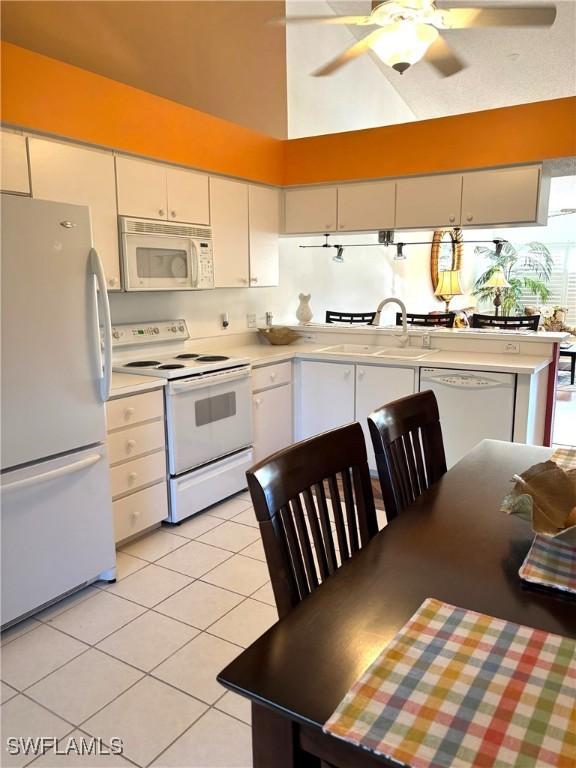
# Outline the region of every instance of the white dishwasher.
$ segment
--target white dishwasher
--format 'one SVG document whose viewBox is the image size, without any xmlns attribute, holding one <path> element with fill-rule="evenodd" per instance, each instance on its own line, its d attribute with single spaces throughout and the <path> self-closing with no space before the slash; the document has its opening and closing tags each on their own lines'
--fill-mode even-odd
<svg viewBox="0 0 576 768">
<path fill-rule="evenodd" d="M 422 367 L 420 371 L 420 391 L 432 390 L 437 398 L 448 469 L 457 462 L 484 438 L 508 441 L 513 437 L 516 374 L 500 373 Z"/>
</svg>

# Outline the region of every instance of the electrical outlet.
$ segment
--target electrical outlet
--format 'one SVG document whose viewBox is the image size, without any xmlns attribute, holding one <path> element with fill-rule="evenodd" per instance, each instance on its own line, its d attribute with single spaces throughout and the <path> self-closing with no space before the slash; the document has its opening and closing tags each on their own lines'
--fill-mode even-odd
<svg viewBox="0 0 576 768">
<path fill-rule="evenodd" d="M 257 326 L 257 318 L 255 313 L 249 313 L 246 315 L 247 323 L 247 327 L 250 328 L 256 328 Z"/>
<path fill-rule="evenodd" d="M 422 348 L 430 348 L 431 346 L 431 339 L 430 334 L 427 333 L 422 335 Z"/>
<path fill-rule="evenodd" d="M 517 342 L 509 342 L 505 344 L 504 352 L 508 353 L 512 353 L 516 354 L 520 352 L 520 344 Z"/>
</svg>

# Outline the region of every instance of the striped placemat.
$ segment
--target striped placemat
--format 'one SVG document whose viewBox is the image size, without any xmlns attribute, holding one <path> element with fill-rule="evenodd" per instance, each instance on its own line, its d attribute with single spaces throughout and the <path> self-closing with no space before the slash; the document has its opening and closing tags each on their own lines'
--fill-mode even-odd
<svg viewBox="0 0 576 768">
<path fill-rule="evenodd" d="M 576 547 L 567 544 L 557 539 L 537 535 L 519 571 L 519 576 L 526 581 L 561 590 L 576 593 Z"/>
<path fill-rule="evenodd" d="M 550 459 L 565 470 L 576 469 L 576 447 L 564 447 L 560 448 L 556 448 Z"/>
<path fill-rule="evenodd" d="M 576 764 L 576 641 L 460 608 L 429 597 L 347 694 L 324 726 L 325 732 L 413 768 L 534 768 L 573 768 Z"/>
</svg>

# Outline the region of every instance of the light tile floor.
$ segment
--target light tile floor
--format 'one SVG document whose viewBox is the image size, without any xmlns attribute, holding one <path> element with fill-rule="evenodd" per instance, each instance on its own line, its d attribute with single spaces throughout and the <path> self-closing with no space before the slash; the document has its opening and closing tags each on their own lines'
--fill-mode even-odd
<svg viewBox="0 0 576 768">
<path fill-rule="evenodd" d="M 257 525 L 248 493 L 241 493 L 174 528 L 162 528 L 122 548 L 118 555 L 118 579 L 116 585 L 95 584 L 2 634 L 2 698 L 3 748 L 0 765 L 63 768 L 73 767 L 158 766 L 185 768 L 250 768 L 251 760 L 250 703 L 216 683 L 216 674 L 278 619 Z M 96 756 L 61 755 L 50 749 L 43 756 L 7 754 L 4 749 L 7 737 L 57 736 L 61 752 L 69 741 L 98 737 L 108 744 L 113 736 L 123 739 L 124 755 Z"/>
</svg>

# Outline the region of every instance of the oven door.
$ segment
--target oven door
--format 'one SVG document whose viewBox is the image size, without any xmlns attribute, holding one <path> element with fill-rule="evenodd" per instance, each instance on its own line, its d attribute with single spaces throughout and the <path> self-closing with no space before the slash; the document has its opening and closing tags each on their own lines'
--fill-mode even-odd
<svg viewBox="0 0 576 768">
<path fill-rule="evenodd" d="M 127 290 L 189 290 L 196 287 L 198 280 L 198 260 L 195 246 L 191 238 L 157 235 L 123 233 L 122 239 L 124 270 Z"/>
<path fill-rule="evenodd" d="M 250 369 L 246 367 L 240 369 L 223 371 L 171 382 L 167 385 L 166 394 L 169 467 L 171 475 L 176 475 L 251 445 L 252 441 L 252 427 Z"/>
</svg>

